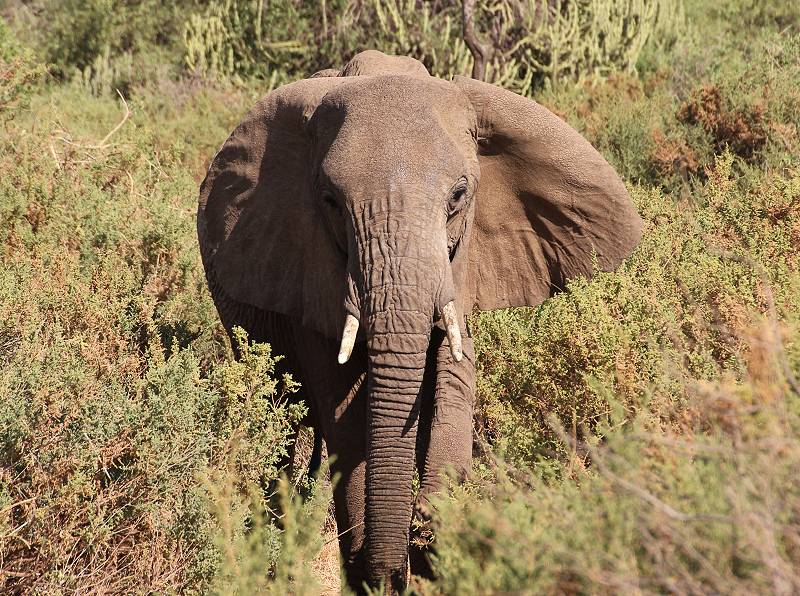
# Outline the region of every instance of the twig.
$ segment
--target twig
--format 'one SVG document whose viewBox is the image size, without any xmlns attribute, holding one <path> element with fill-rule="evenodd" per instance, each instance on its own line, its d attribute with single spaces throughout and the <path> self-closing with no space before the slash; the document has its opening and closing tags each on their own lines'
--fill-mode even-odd
<svg viewBox="0 0 800 596">
<path fill-rule="evenodd" d="M 323 547 L 326 546 L 336 540 L 353 530 L 361 526 L 366 522 L 362 521 L 354 525 L 349 528 L 338 534 L 333 538 L 330 539 L 323 543 Z"/>
<path fill-rule="evenodd" d="M 56 167 L 59 171 L 61 169 L 61 165 L 59 162 L 58 156 L 56 152 L 55 148 L 51 139 L 49 142 L 49 146 L 50 152 L 53 158 Z"/>
<path fill-rule="evenodd" d="M 108 141 L 125 123 L 128 119 L 130 115 L 130 109 L 125 99 L 118 89 L 116 91 L 122 101 L 125 111 L 125 113 L 119 123 L 99 142 L 92 144 L 86 144 L 74 142 L 67 138 L 62 136 L 56 137 L 66 144 L 83 149 L 96 150 L 108 147 Z"/>
<path fill-rule="evenodd" d="M 463 37 L 465 42 L 473 56 L 473 61 L 472 78 L 479 80 L 484 80 L 485 72 L 486 62 L 491 59 L 492 52 L 492 48 L 479 42 L 474 29 L 474 16 L 475 0 L 462 0 L 462 23 Z"/>
<path fill-rule="evenodd" d="M 96 148 L 101 148 L 105 147 L 107 142 L 124 124 L 130 116 L 130 110 L 128 105 L 124 97 L 120 91 L 117 88 L 116 91 L 120 98 L 122 102 L 125 109 L 125 114 L 122 119 L 103 139 Z"/>
</svg>

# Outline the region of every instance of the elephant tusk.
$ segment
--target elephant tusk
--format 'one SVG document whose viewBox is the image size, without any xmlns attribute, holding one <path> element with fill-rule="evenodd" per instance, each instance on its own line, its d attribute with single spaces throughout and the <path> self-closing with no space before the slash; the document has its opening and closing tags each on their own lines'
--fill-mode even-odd
<svg viewBox="0 0 800 596">
<path fill-rule="evenodd" d="M 359 325 L 358 319 L 351 314 L 348 313 L 346 319 L 342 336 L 338 359 L 339 364 L 344 364 L 349 360 L 354 346 Z"/>
<path fill-rule="evenodd" d="M 453 358 L 456 362 L 460 362 L 462 358 L 462 340 L 455 307 L 454 301 L 449 301 L 443 309 L 442 314 L 445 324 L 450 347 L 450 351 Z"/>
</svg>

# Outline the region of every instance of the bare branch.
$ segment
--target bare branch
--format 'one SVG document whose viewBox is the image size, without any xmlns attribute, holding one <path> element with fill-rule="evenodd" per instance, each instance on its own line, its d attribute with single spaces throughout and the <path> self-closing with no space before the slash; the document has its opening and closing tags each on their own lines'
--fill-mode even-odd
<svg viewBox="0 0 800 596">
<path fill-rule="evenodd" d="M 462 15 L 463 37 L 473 57 L 472 78 L 479 80 L 484 80 L 486 64 L 491 58 L 492 51 L 491 47 L 480 43 L 476 35 L 474 25 L 474 18 L 475 0 L 462 0 Z"/>
<path fill-rule="evenodd" d="M 91 144 L 86 144 L 74 142 L 68 138 L 63 136 L 57 137 L 59 140 L 68 145 L 88 150 L 96 150 L 108 148 L 110 138 L 123 126 L 130 116 L 130 109 L 122 93 L 117 89 L 116 91 L 122 102 L 125 112 L 121 120 L 101 141 Z M 55 131 L 64 134 L 68 134 L 61 131 Z"/>
</svg>

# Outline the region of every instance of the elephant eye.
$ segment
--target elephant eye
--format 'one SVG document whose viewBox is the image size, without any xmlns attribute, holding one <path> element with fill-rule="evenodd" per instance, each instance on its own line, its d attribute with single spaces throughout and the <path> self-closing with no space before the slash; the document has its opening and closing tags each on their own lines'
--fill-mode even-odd
<svg viewBox="0 0 800 596">
<path fill-rule="evenodd" d="M 453 215 L 460 209 L 464 202 L 467 192 L 466 182 L 459 182 L 453 189 L 450 194 L 447 207 L 448 211 L 448 215 Z"/>
</svg>

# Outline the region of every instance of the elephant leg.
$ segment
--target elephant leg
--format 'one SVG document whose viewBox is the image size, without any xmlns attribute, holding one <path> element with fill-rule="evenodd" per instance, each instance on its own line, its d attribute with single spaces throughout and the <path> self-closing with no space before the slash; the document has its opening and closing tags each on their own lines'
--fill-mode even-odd
<svg viewBox="0 0 800 596">
<path fill-rule="evenodd" d="M 444 342 L 444 332 L 436 329 L 436 368 L 435 387 L 430 432 L 424 466 L 421 473 L 420 497 L 424 499 L 441 487 L 441 475 L 450 468 L 462 480 L 469 470 L 472 458 L 472 439 L 475 387 L 475 359 L 473 341 L 468 337 L 463 338 L 463 357 L 460 363 L 455 362 L 450 353 L 448 345 Z"/>
<path fill-rule="evenodd" d="M 431 340 L 426 359 L 426 366 L 421 391 L 420 409 L 416 450 L 416 467 L 420 480 L 424 477 L 427 457 L 431 436 L 436 386 L 438 352 L 441 346 L 444 334 L 435 327 L 432 332 Z M 423 514 L 416 503 L 410 531 L 409 560 L 411 574 L 432 579 L 432 571 L 427 558 L 429 534 L 424 526 L 428 516 Z M 421 497 L 421 492 L 416 496 Z"/>
<path fill-rule="evenodd" d="M 349 361 L 343 365 L 337 363 L 338 344 L 313 332 L 299 329 L 296 334 L 297 353 L 303 354 L 302 377 L 306 392 L 313 402 L 317 429 L 325 441 L 330 459 L 330 471 L 334 486 L 333 490 L 335 514 L 342 563 L 350 588 L 357 593 L 363 593 L 363 584 L 367 578 L 364 545 L 366 442 L 366 346 L 363 342 L 356 345 Z"/>
<path fill-rule="evenodd" d="M 430 517 L 429 497 L 441 488 L 445 472 L 451 472 L 459 479 L 463 479 L 469 471 L 472 458 L 472 441 L 475 383 L 475 360 L 473 340 L 467 336 L 463 338 L 463 359 L 458 364 L 452 359 L 444 331 L 435 328 L 431 340 L 427 377 L 432 368 L 435 372 L 432 382 L 434 386 L 432 399 L 427 391 L 421 414 L 421 426 L 425 427 L 425 444 L 418 444 L 418 462 L 422 462 L 420 469 L 420 488 L 415 507 L 415 519 L 417 524 L 424 524 Z M 411 546 L 410 556 L 412 573 L 431 578 L 432 573 L 426 554 L 428 547 L 425 528 L 416 530 Z"/>
<path fill-rule="evenodd" d="M 334 505 L 341 557 L 348 583 L 351 589 L 358 594 L 363 593 L 363 584 L 367 580 L 366 555 L 364 548 L 365 526 L 364 528 L 366 492 L 365 480 L 366 464 L 366 383 L 361 383 L 354 391 L 346 411 L 331 425 L 326 440 L 334 459 L 331 465 L 331 473 L 334 480 Z"/>
</svg>

